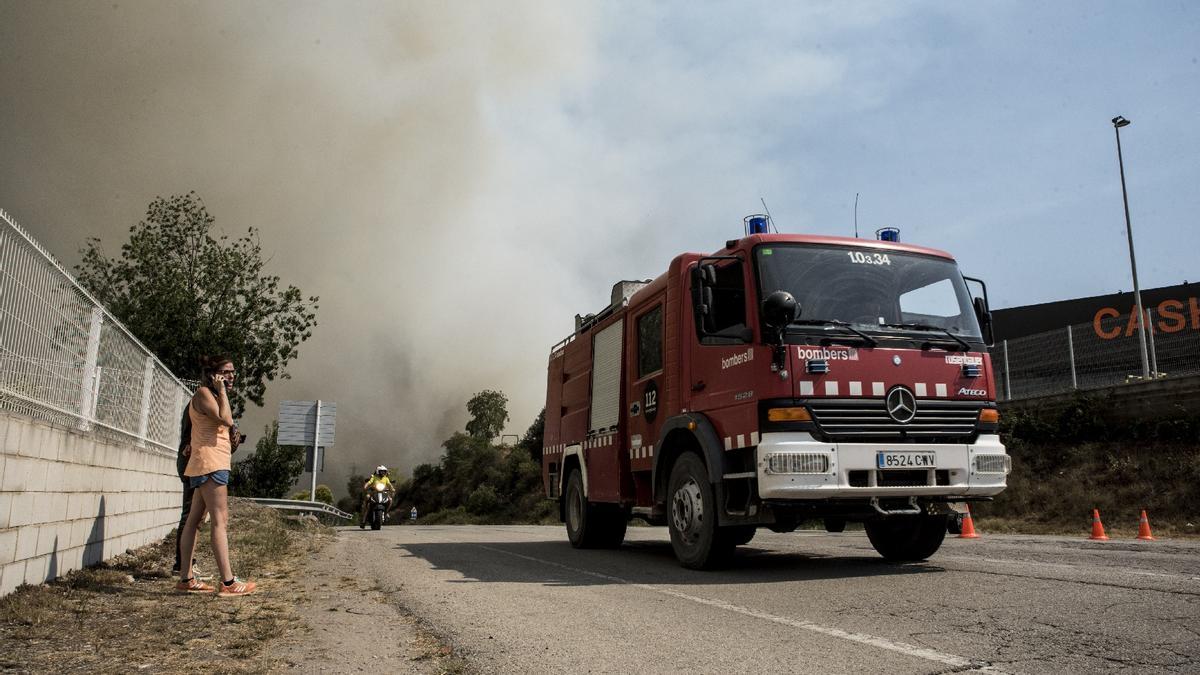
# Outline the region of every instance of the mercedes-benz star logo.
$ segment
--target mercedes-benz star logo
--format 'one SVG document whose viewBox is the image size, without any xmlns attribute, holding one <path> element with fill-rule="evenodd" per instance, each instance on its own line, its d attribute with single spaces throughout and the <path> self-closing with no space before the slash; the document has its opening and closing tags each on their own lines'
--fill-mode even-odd
<svg viewBox="0 0 1200 675">
<path fill-rule="evenodd" d="M 892 419 L 901 424 L 906 424 L 912 421 L 916 413 L 916 400 L 912 391 L 902 385 L 892 389 L 887 395 L 885 400 L 887 413 Z"/>
</svg>

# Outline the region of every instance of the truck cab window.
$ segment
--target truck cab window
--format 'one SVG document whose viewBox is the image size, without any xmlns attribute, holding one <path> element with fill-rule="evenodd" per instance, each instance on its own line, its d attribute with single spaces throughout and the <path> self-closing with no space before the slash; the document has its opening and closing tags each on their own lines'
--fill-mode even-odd
<svg viewBox="0 0 1200 675">
<path fill-rule="evenodd" d="M 637 318 L 638 362 L 638 375 L 639 379 L 662 369 L 663 365 L 662 345 L 663 341 L 662 332 L 662 324 L 663 308 L 661 304 Z"/>
<path fill-rule="evenodd" d="M 948 279 L 943 279 L 901 294 L 899 300 L 903 321 L 908 322 L 928 321 L 935 318 L 944 320 L 958 315 L 960 310 L 953 283 Z"/>
<path fill-rule="evenodd" d="M 746 327 L 746 294 L 742 263 L 736 261 L 716 267 L 716 282 L 711 286 L 712 294 L 712 322 L 708 333 L 700 335 L 701 344 L 741 344 L 745 342 L 741 333 Z"/>
</svg>

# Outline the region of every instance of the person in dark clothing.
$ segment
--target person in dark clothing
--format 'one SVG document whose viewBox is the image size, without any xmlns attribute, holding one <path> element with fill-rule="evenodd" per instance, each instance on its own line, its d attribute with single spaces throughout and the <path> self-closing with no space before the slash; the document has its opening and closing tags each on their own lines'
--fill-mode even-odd
<svg viewBox="0 0 1200 675">
<path fill-rule="evenodd" d="M 180 534 L 182 532 L 192 505 L 194 490 L 189 480 L 184 474 L 189 460 L 190 452 L 191 421 L 187 406 L 182 413 L 180 440 L 177 455 L 177 472 L 183 487 L 183 496 L 180 520 L 176 530 L 175 553 L 175 559 L 172 571 L 172 575 L 178 575 L 181 569 Z M 231 452 L 235 452 L 240 444 L 245 441 L 245 435 L 240 433 L 236 425 L 231 428 Z M 195 563 L 193 558 L 193 569 Z"/>
</svg>

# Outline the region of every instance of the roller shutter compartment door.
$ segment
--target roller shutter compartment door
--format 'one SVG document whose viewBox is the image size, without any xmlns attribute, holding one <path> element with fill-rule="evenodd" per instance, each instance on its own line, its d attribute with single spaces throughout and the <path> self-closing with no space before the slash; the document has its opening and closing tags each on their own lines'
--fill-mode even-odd
<svg viewBox="0 0 1200 675">
<path fill-rule="evenodd" d="M 595 334 L 593 348 L 593 357 L 591 387 L 592 392 L 589 431 L 600 432 L 614 429 L 618 422 L 621 377 L 623 318 Z"/>
</svg>

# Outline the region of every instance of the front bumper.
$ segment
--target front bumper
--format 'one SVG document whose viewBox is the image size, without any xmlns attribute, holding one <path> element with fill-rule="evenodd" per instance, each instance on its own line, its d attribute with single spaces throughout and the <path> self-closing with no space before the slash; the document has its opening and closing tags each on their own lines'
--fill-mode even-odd
<svg viewBox="0 0 1200 675">
<path fill-rule="evenodd" d="M 974 444 L 946 444 L 828 443 L 815 440 L 810 434 L 802 432 L 764 433 L 757 448 L 756 465 L 758 495 L 761 499 L 784 500 L 812 500 L 833 498 L 934 496 L 943 497 L 991 497 L 1004 490 L 1010 462 L 997 434 L 980 435 Z M 893 470 L 876 468 L 877 453 L 882 451 L 910 451 L 936 454 L 935 467 L 898 473 Z"/>
</svg>

